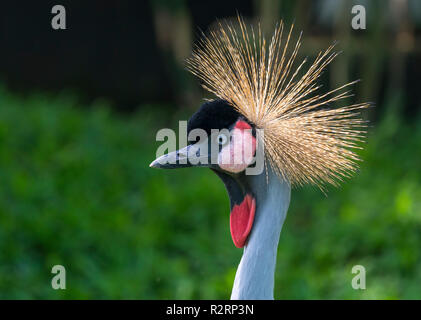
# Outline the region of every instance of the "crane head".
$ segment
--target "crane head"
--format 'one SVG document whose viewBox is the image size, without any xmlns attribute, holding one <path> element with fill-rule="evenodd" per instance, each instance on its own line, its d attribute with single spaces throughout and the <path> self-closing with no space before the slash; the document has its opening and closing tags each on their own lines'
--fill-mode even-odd
<svg viewBox="0 0 421 320">
<path fill-rule="evenodd" d="M 317 185 L 323 190 L 324 185 L 329 184 L 336 186 L 358 169 L 359 156 L 355 151 L 365 139 L 367 123 L 362 117 L 361 112 L 368 107 L 369 103 L 360 103 L 334 108 L 330 106 L 350 97 L 350 91 L 345 90 L 357 81 L 344 84 L 325 93 L 318 91 L 322 87 L 317 82 L 322 73 L 338 54 L 333 51 L 334 44 L 319 53 L 309 67 L 306 59 L 297 65 L 296 61 L 301 42 L 301 34 L 291 48 L 293 32 L 292 25 L 284 38 L 284 26 L 282 22 L 277 25 L 269 42 L 259 27 L 248 26 L 239 15 L 237 25 L 230 22 L 219 22 L 217 28 L 201 39 L 195 47 L 191 56 L 187 61 L 188 69 L 202 81 L 202 86 L 219 99 L 204 104 L 191 118 L 188 124 L 188 136 L 199 128 L 205 133 L 206 138 L 195 140 L 184 148 L 156 159 L 150 166 L 164 168 L 176 168 L 192 166 L 205 166 L 211 168 L 223 181 L 228 190 L 231 201 L 231 232 L 235 246 L 244 246 L 253 224 L 255 211 L 266 195 L 251 183 L 252 179 L 247 175 L 251 166 L 262 167 L 260 174 L 270 169 L 278 178 L 292 186 L 310 184 Z M 221 130 L 212 134 L 213 129 Z"/>
<path fill-rule="evenodd" d="M 244 246 L 253 224 L 256 207 L 256 199 L 249 185 L 246 175 L 246 169 L 256 164 L 257 140 L 255 126 L 225 101 L 218 99 L 203 104 L 199 109 L 188 121 L 187 129 L 189 144 L 184 148 L 166 154 L 153 161 L 150 166 L 155 168 L 170 169 L 190 167 L 194 166 L 209 167 L 221 178 L 227 189 L 230 200 L 230 230 L 234 245 L 240 248 Z"/>
</svg>

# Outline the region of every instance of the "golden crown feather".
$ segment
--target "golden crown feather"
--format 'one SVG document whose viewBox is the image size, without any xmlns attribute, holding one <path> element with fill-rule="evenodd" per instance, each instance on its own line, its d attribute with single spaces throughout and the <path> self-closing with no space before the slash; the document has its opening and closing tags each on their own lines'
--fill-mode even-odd
<svg viewBox="0 0 421 320">
<path fill-rule="evenodd" d="M 295 68 L 295 62 L 301 43 L 301 33 L 290 54 L 288 50 L 293 32 L 293 24 L 284 40 L 284 22 L 278 23 L 268 44 L 259 25 L 256 31 L 251 25 L 248 29 L 243 18 L 238 15 L 238 23 L 234 24 L 227 21 L 218 22 L 217 28 L 202 37 L 195 45 L 191 57 L 187 59 L 187 69 L 203 81 L 202 86 L 218 97 L 225 100 L 259 129 L 264 131 L 264 144 L 268 162 L 274 171 L 293 185 L 314 184 L 322 188 L 325 183 L 336 185 L 344 178 L 356 171 L 359 158 L 354 150 L 359 148 L 365 137 L 367 124 L 361 117 L 361 110 L 368 107 L 368 103 L 354 104 L 332 109 L 328 104 L 350 97 L 350 91 L 343 90 L 357 81 L 351 82 L 324 93 L 318 93 L 320 88 L 317 81 L 322 72 L 337 55 L 333 50 L 334 44 L 319 54 L 305 72 L 306 58 Z M 299 77 L 300 72 L 304 73 Z"/>
</svg>

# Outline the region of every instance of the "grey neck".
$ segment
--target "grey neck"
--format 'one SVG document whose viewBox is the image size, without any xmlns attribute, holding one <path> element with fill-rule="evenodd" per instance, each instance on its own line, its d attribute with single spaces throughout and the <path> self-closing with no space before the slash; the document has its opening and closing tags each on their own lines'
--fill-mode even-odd
<svg viewBox="0 0 421 320">
<path fill-rule="evenodd" d="M 249 176 L 250 185 L 256 198 L 256 205 L 255 220 L 236 273 L 231 299 L 274 299 L 274 279 L 277 251 L 280 234 L 288 208 L 290 200 L 290 184 L 282 180 L 271 172 L 267 182 L 265 173 L 257 176 Z"/>
</svg>

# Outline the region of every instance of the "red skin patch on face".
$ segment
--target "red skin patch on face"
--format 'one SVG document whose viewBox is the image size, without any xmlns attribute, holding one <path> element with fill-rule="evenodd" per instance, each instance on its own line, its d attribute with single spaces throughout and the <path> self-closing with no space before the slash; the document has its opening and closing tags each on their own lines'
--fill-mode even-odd
<svg viewBox="0 0 421 320">
<path fill-rule="evenodd" d="M 242 120 L 238 120 L 240 121 L 237 121 L 234 127 L 234 128 L 243 130 L 247 129 L 251 129 L 251 126 L 246 122 Z"/>
<path fill-rule="evenodd" d="M 238 205 L 234 205 L 231 212 L 230 217 L 230 229 L 232 238 L 234 243 L 236 247 L 240 248 L 244 247 L 245 244 L 252 227 L 254 219 L 256 206 L 255 199 L 249 194 L 247 194 L 242 202 Z"/>
</svg>

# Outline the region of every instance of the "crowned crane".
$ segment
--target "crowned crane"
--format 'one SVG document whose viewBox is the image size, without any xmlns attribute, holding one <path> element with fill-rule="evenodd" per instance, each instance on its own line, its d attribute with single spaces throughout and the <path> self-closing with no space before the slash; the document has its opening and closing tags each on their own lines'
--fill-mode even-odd
<svg viewBox="0 0 421 320">
<path fill-rule="evenodd" d="M 294 69 L 293 65 L 301 42 L 301 34 L 290 53 L 287 49 L 293 30 L 291 26 L 286 37 L 282 36 L 284 25 L 281 21 L 277 26 L 268 44 L 260 30 L 247 27 L 243 19 L 238 16 L 238 23 L 219 22 L 217 28 L 201 38 L 187 62 L 188 69 L 201 80 L 205 89 L 216 95 L 215 99 L 204 103 L 188 121 L 187 130 L 189 135 L 194 129 L 200 129 L 207 133 L 207 138 L 190 142 L 186 147 L 157 158 L 150 166 L 158 168 L 178 168 L 196 166 L 206 166 L 216 173 L 224 183 L 230 199 L 230 228 L 232 239 L 236 247 L 245 248 L 235 276 L 231 299 L 274 299 L 274 279 L 278 245 L 280 234 L 290 202 L 291 187 L 310 183 L 323 189 L 326 184 L 336 185 L 345 177 L 356 171 L 359 158 L 353 149 L 358 148 L 365 135 L 365 121 L 361 120 L 360 111 L 368 106 L 365 102 L 332 109 L 327 105 L 350 96 L 344 88 L 354 83 L 349 83 L 328 92 L 319 94 L 317 80 L 324 69 L 337 55 L 333 50 L 333 45 L 318 55 L 310 66 L 303 72 L 306 59 Z M 256 166 L 259 147 L 263 155 L 263 170 L 257 174 L 248 174 L 247 169 Z M 197 159 L 206 161 L 192 161 L 190 155 L 194 155 Z"/>
</svg>

